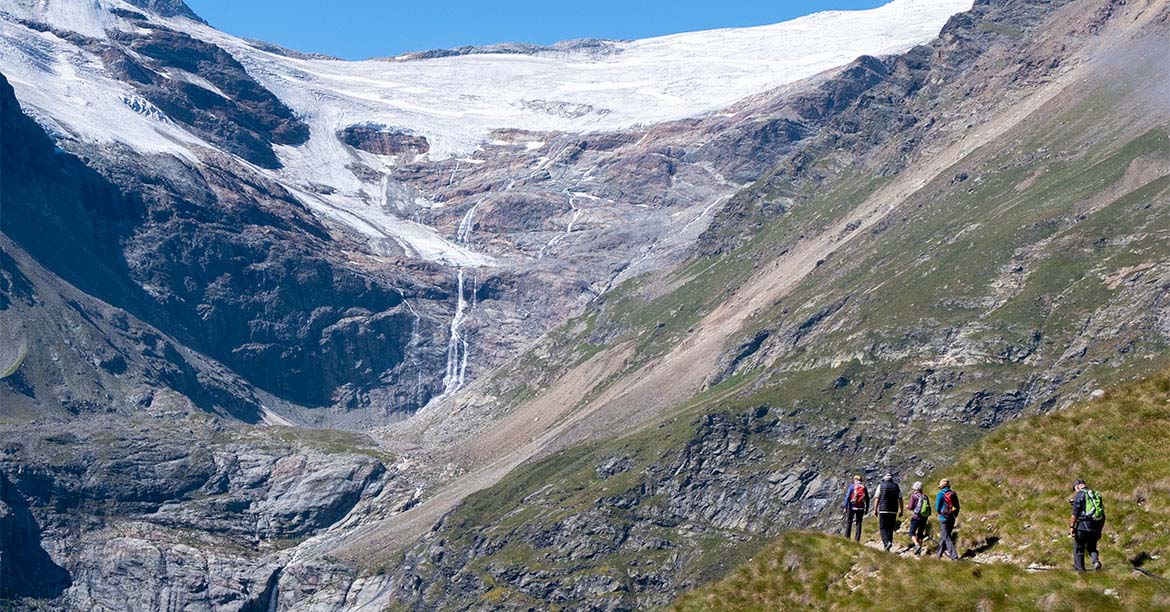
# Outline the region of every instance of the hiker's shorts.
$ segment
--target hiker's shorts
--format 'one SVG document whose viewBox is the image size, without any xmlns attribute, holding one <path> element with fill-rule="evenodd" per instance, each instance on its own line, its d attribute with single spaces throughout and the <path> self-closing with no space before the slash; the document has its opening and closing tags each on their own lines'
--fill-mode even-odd
<svg viewBox="0 0 1170 612">
<path fill-rule="evenodd" d="M 913 538 L 921 539 L 926 537 L 927 525 L 927 519 L 919 517 L 912 517 L 910 521 L 908 534 Z"/>
</svg>

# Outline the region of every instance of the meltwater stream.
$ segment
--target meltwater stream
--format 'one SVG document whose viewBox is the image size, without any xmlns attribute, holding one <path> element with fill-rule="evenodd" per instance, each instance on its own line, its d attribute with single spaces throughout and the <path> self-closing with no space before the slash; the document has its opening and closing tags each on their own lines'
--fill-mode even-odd
<svg viewBox="0 0 1170 612">
<path fill-rule="evenodd" d="M 456 308 L 450 324 L 447 352 L 447 360 L 443 394 L 447 395 L 459 389 L 464 384 L 467 362 L 468 344 L 461 332 L 461 328 L 466 316 L 467 304 L 464 294 L 464 284 L 465 272 L 461 267 L 457 273 L 457 290 L 458 294 Z"/>
</svg>

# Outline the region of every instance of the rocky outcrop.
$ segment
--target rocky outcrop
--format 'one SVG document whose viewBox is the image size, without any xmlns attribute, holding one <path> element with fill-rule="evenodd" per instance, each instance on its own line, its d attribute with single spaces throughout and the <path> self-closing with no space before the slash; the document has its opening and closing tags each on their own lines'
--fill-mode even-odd
<svg viewBox="0 0 1170 612">
<path fill-rule="evenodd" d="M 131 33 L 117 32 L 111 38 L 119 46 L 101 50 L 114 69 L 128 76 L 142 94 L 171 119 L 185 125 L 209 141 L 262 167 L 275 168 L 281 166 L 272 149 L 273 145 L 301 145 L 309 138 L 309 129 L 287 106 L 250 76 L 232 56 L 217 46 L 176 31 L 144 24 L 146 29 Z"/>
<path fill-rule="evenodd" d="M 20 491 L 11 485 L 4 474 L 0 472 L 0 602 L 23 599 L 53 599 L 59 597 L 71 584 L 71 577 L 68 571 L 56 564 L 43 548 L 41 528 Z"/>
<path fill-rule="evenodd" d="M 344 143 L 357 149 L 378 155 L 422 154 L 428 152 L 430 148 L 429 142 L 424 136 L 412 134 L 408 131 L 398 130 L 376 125 L 354 125 L 346 128 L 338 133 L 337 137 Z"/>
<path fill-rule="evenodd" d="M 128 0 L 130 4 L 155 13 L 165 17 L 183 17 L 200 22 L 204 21 L 182 0 Z"/>
<path fill-rule="evenodd" d="M 543 487 L 518 501 L 514 511 L 523 515 L 538 507 L 556 508 L 548 519 L 490 524 L 467 538 L 461 532 L 472 528 L 469 515 L 457 509 L 406 555 L 403 566 L 411 569 L 404 575 L 391 577 L 390 585 L 397 590 L 390 600 L 420 610 L 438 605 L 470 610 L 522 609 L 529 600 L 581 610 L 635 610 L 668 603 L 679 589 L 694 585 L 702 575 L 694 566 L 702 561 L 699 549 L 715 541 L 724 547 L 776 532 L 791 524 L 812 524 L 835 499 L 836 480 L 821 476 L 813 466 L 796 457 L 777 465 L 775 442 L 828 434 L 812 424 L 795 425 L 765 406 L 743 413 L 715 413 L 700 418 L 682 449 L 660 460 L 637 468 L 629 457 L 609 457 L 595 467 L 607 490 L 583 507 L 564 508 L 565 493 L 557 487 Z M 617 555 L 642 561 L 628 564 L 608 564 Z M 486 601 L 482 596 L 493 588 L 502 598 Z M 438 582 L 447 586 L 441 591 L 427 587 Z"/>
<path fill-rule="evenodd" d="M 55 598 L 75 609 L 153 609 L 266 610 L 281 569 L 288 563 L 285 549 L 339 521 L 358 504 L 374 500 L 395 477 L 372 447 L 364 447 L 360 438 L 332 438 L 320 442 L 289 432 L 289 442 L 270 434 L 221 427 L 203 418 L 178 425 L 144 420 L 129 423 L 91 418 L 72 427 L 9 429 L 0 442 L 0 484 L 4 493 L 0 521 L 0 568 L 6 597 Z"/>
</svg>

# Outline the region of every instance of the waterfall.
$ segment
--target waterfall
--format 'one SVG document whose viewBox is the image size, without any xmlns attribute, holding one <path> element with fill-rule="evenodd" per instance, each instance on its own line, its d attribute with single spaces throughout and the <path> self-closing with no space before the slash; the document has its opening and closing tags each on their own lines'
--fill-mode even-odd
<svg viewBox="0 0 1170 612">
<path fill-rule="evenodd" d="M 548 249 L 556 245 L 571 234 L 574 225 L 581 216 L 582 210 L 576 206 L 575 200 L 576 194 L 570 191 L 567 187 L 564 192 L 568 197 L 568 202 L 573 212 L 572 216 L 568 222 L 565 230 L 563 234 L 559 234 L 548 241 L 538 252 L 537 259 L 542 259 Z"/>
<path fill-rule="evenodd" d="M 487 199 L 486 196 L 476 202 L 462 217 L 458 226 L 456 237 L 457 241 L 465 244 L 469 242 L 475 226 L 474 216 L 478 207 Z"/>
<path fill-rule="evenodd" d="M 455 311 L 451 321 L 447 351 L 447 361 L 443 395 L 447 395 L 459 389 L 464 383 L 467 362 L 468 344 L 460 329 L 465 318 L 466 302 L 464 294 L 464 271 L 461 267 L 457 273 L 457 288 L 458 294 Z"/>
</svg>

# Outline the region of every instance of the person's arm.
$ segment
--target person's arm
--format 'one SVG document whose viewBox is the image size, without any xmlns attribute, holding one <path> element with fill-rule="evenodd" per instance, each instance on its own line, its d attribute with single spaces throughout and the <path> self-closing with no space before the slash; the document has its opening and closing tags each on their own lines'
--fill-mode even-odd
<svg viewBox="0 0 1170 612">
<path fill-rule="evenodd" d="M 942 512 L 943 508 L 942 506 L 944 497 L 944 492 L 940 490 L 936 496 L 935 505 L 935 514 L 941 518 L 943 516 Z"/>
<path fill-rule="evenodd" d="M 898 514 L 899 520 L 903 515 L 904 499 L 899 494 L 898 501 Z"/>
<path fill-rule="evenodd" d="M 854 485 L 850 484 L 847 488 L 845 494 L 844 500 L 842 505 L 842 509 L 848 511 L 849 509 L 850 500 L 852 495 Z"/>
<path fill-rule="evenodd" d="M 1075 533 L 1078 522 L 1083 512 L 1084 504 L 1084 496 L 1083 491 L 1077 491 L 1072 501 L 1072 514 L 1070 526 L 1070 531 Z"/>
</svg>

